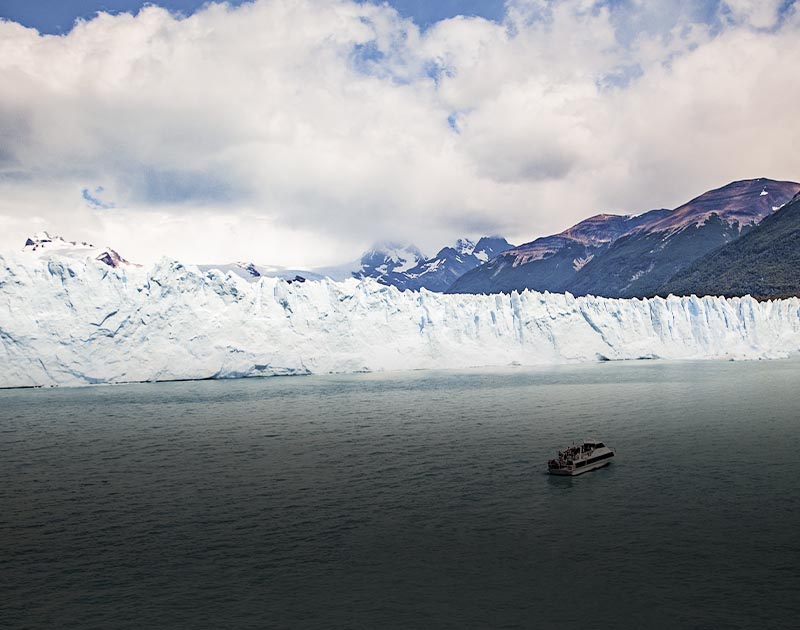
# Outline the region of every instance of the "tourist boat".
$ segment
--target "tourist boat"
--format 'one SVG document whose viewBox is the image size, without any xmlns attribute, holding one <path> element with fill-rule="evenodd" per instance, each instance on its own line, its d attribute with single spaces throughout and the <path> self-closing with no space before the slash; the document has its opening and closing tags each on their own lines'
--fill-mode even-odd
<svg viewBox="0 0 800 630">
<path fill-rule="evenodd" d="M 548 460 L 548 473 L 556 475 L 575 476 L 609 464 L 611 459 L 615 456 L 615 452 L 600 441 L 588 439 L 581 444 L 570 446 L 563 451 L 559 451 L 557 458 Z"/>
</svg>

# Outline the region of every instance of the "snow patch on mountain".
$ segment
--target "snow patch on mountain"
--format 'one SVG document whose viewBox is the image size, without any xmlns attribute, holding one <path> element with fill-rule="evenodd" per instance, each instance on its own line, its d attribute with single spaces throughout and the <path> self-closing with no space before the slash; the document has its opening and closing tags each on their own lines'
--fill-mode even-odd
<svg viewBox="0 0 800 630">
<path fill-rule="evenodd" d="M 79 259 L 55 255 L 43 260 L 16 254 L 0 257 L 0 386 L 59 385 L 319 373 L 546 364 L 567 362 L 647 358 L 711 359 L 784 357 L 800 350 L 800 299 L 760 302 L 747 298 L 609 299 L 533 292 L 487 295 L 446 295 L 425 291 L 403 291 L 366 279 L 336 283 L 329 280 L 302 283 L 262 277 L 252 281 L 219 270 L 202 271 L 167 259 L 150 269 L 127 266 L 112 268 L 90 258 Z"/>
<path fill-rule="evenodd" d="M 589 254 L 589 255 L 582 257 L 577 258 L 573 260 L 573 268 L 575 271 L 579 271 L 594 258 L 594 254 Z"/>
<path fill-rule="evenodd" d="M 208 272 L 213 270 L 217 270 L 223 273 L 235 275 L 248 281 L 256 281 L 262 277 L 280 278 L 286 280 L 294 280 L 298 278 L 305 280 L 319 280 L 325 276 L 309 271 L 297 269 L 290 269 L 279 266 L 261 265 L 246 261 L 240 261 L 238 262 L 223 264 L 202 264 L 196 266 L 203 272 Z"/>
</svg>

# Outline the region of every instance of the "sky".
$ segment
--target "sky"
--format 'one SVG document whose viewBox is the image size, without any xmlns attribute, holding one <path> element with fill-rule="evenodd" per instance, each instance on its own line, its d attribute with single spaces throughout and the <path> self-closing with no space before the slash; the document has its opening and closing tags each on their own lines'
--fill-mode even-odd
<svg viewBox="0 0 800 630">
<path fill-rule="evenodd" d="M 76 19 L 91 19 L 99 11 L 115 14 L 126 12 L 136 13 L 146 5 L 153 4 L 163 7 L 175 14 L 189 16 L 206 5 L 206 0 L 166 0 L 159 2 L 146 2 L 138 0 L 106 0 L 102 2 L 94 0 L 0 0 L 0 16 L 48 34 L 66 34 L 71 30 Z M 503 0 L 395 0 L 388 3 L 403 16 L 412 18 L 418 26 L 424 29 L 441 20 L 459 16 L 479 16 L 490 20 L 501 21 L 504 15 L 505 7 Z M 228 3 L 234 7 L 243 4 L 246 0 L 233 0 Z"/>
<path fill-rule="evenodd" d="M 128 259 L 150 264 L 164 255 L 197 264 L 241 260 L 303 268 L 349 261 L 377 240 L 412 241 L 430 254 L 459 237 L 498 233 L 519 244 L 555 232 L 598 212 L 637 214 L 658 207 L 674 207 L 707 190 L 747 177 L 800 180 L 800 125 L 796 114 L 800 91 L 800 3 L 792 0 L 557 0 L 455 1 L 260 0 L 222 4 L 175 0 L 147 4 L 128 0 L 0 0 L 0 251 L 19 248 L 30 233 L 43 230 L 116 248 Z"/>
</svg>

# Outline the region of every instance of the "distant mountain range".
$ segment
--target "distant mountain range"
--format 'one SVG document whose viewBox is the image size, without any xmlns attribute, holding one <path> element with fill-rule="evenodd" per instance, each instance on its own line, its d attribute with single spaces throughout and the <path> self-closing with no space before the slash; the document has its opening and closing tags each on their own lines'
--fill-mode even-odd
<svg viewBox="0 0 800 630">
<path fill-rule="evenodd" d="M 480 238 L 477 242 L 467 239 L 458 239 L 454 246 L 443 247 L 433 258 L 426 258 L 419 248 L 413 245 L 390 242 L 377 243 L 357 260 L 342 265 L 303 270 L 264 266 L 246 262 L 217 265 L 200 265 L 201 270 L 218 269 L 225 272 L 230 272 L 252 281 L 260 277 L 278 277 L 288 280 L 316 280 L 328 277 L 339 282 L 349 278 L 372 278 L 381 283 L 401 289 L 417 290 L 424 288 L 432 291 L 443 292 L 457 279 L 466 272 L 488 261 L 513 246 L 502 237 L 490 236 Z"/>
<path fill-rule="evenodd" d="M 635 216 L 600 214 L 582 221 L 556 235 L 546 236 L 516 247 L 500 236 L 487 236 L 474 241 L 461 238 L 429 259 L 414 245 L 389 242 L 378 243 L 357 260 L 340 265 L 306 270 L 263 265 L 247 262 L 198 265 L 203 272 L 215 269 L 253 281 L 263 277 L 279 277 L 291 282 L 324 279 L 370 278 L 402 290 L 426 290 L 451 293 L 494 293 L 528 289 L 610 297 L 643 297 L 672 294 L 753 295 L 760 298 L 800 295 L 800 187 L 799 183 L 760 178 L 735 182 L 703 194 L 673 210 L 657 209 Z M 41 258 L 54 254 L 83 258 L 92 257 L 112 267 L 132 265 L 113 249 L 65 239 L 42 232 L 28 239 L 23 250 Z"/>
<path fill-rule="evenodd" d="M 451 293 L 488 293 L 525 289 L 616 297 L 642 297 L 656 295 L 675 276 L 710 252 L 741 237 L 793 198 L 800 190 L 800 184 L 760 178 L 735 182 L 708 192 L 673 210 L 653 210 L 638 216 L 598 215 L 581 222 L 557 235 L 544 237 L 509 250 L 485 264 L 466 273 L 447 290 Z"/>
<path fill-rule="evenodd" d="M 483 264 L 513 246 L 502 237 L 482 237 L 477 242 L 467 239 L 459 239 L 454 246 L 443 247 L 434 257 L 427 259 L 419 259 L 415 266 L 401 271 L 397 271 L 390 276 L 377 277 L 378 281 L 405 289 L 417 290 L 424 288 L 432 291 L 443 292 L 465 273 Z"/>
<path fill-rule="evenodd" d="M 443 247 L 433 258 L 426 258 L 418 247 L 412 245 L 384 242 L 376 244 L 356 261 L 339 265 L 306 270 L 259 264 L 247 261 L 218 264 L 203 264 L 197 265 L 200 270 L 206 272 L 214 269 L 235 275 L 249 281 L 254 281 L 262 277 L 276 277 L 291 281 L 320 280 L 327 277 L 338 282 L 351 278 L 372 278 L 381 283 L 403 289 L 417 290 L 421 288 L 442 292 L 466 271 L 484 263 L 512 246 L 502 237 L 483 237 L 476 242 L 468 239 L 459 239 L 454 246 Z M 69 241 L 59 236 L 52 236 L 46 232 L 41 232 L 27 239 L 22 251 L 38 257 L 47 257 L 52 254 L 81 259 L 92 257 L 111 267 L 118 267 L 132 264 L 111 248 L 99 248 L 87 242 Z"/>
<path fill-rule="evenodd" d="M 484 264 L 463 275 L 448 288 L 449 293 L 491 293 L 501 291 L 507 292 L 527 288 L 540 291 L 562 292 L 573 284 L 580 271 L 600 253 L 606 250 L 622 235 L 633 231 L 651 216 L 659 216 L 670 211 L 658 210 L 641 217 L 633 217 L 604 214 L 593 216 L 556 235 L 539 238 L 532 242 L 508 250 Z"/>
</svg>

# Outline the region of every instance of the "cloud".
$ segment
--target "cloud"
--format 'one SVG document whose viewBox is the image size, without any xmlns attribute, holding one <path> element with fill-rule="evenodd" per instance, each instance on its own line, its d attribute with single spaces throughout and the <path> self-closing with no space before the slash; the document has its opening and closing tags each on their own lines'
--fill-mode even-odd
<svg viewBox="0 0 800 630">
<path fill-rule="evenodd" d="M 412 240 L 430 252 L 465 232 L 499 232 L 519 241 L 557 230 L 597 211 L 640 212 L 656 206 L 673 206 L 706 189 L 743 177 L 798 178 L 800 163 L 795 105 L 800 95 L 800 21 L 794 6 L 729 0 L 710 9 L 691 2 L 509 1 L 503 23 L 473 17 L 444 20 L 423 31 L 388 6 L 342 0 L 261 0 L 236 7 L 215 3 L 184 19 L 152 5 L 134 15 L 100 15 L 77 24 L 67 36 L 44 36 L 10 22 L 0 22 L 0 246 L 15 246 L 29 224 L 66 232 L 65 236 L 110 243 L 131 259 L 148 261 L 165 253 L 198 262 L 247 258 L 268 264 L 311 265 L 350 259 L 374 239 Z M 104 182 L 104 197 L 84 183 Z"/>
</svg>

